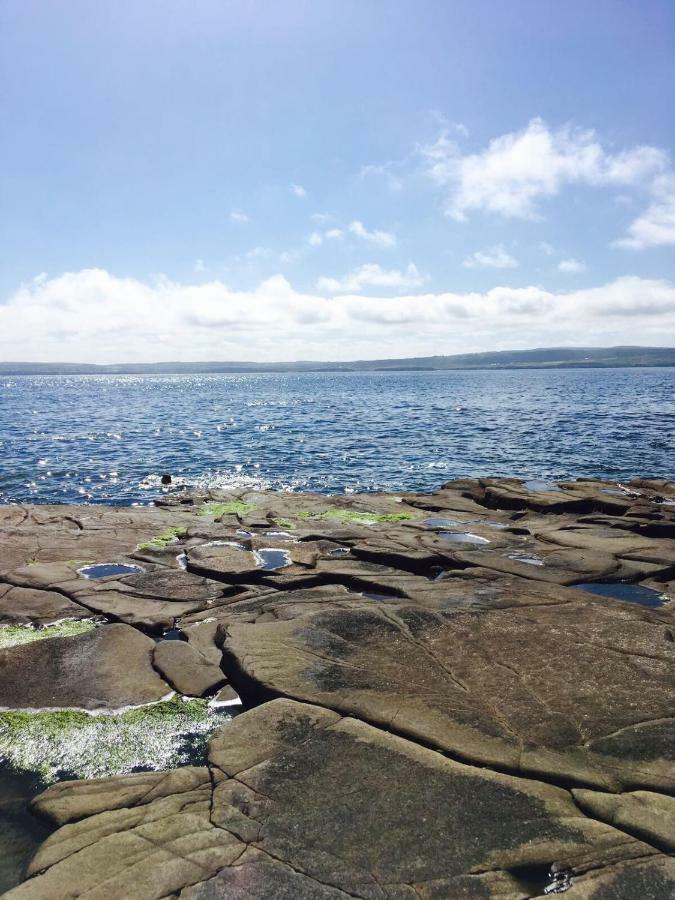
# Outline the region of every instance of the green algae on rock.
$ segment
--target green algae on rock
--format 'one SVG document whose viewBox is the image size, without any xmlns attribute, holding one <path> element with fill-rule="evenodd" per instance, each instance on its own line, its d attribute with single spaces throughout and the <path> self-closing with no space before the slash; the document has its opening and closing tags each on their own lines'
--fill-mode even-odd
<svg viewBox="0 0 675 900">
<path fill-rule="evenodd" d="M 46 639 L 60 637 L 69 637 L 89 632 L 103 623 L 96 619 L 79 620 L 71 619 L 38 628 L 28 625 L 0 625 L 0 648 L 6 648 Z"/>
<path fill-rule="evenodd" d="M 281 528 L 292 530 L 295 528 L 295 524 L 289 519 L 276 517 L 271 520 L 274 525 Z"/>
<path fill-rule="evenodd" d="M 93 778 L 116 775 L 147 769 L 157 770 L 186 765 L 204 756 L 207 740 L 212 731 L 230 718 L 228 713 L 211 709 L 205 700 L 187 700 L 178 697 L 115 715 L 92 715 L 82 711 L 70 710 L 34 712 L 10 711 L 0 713 L 0 762 L 17 771 L 36 773 L 45 785 L 67 776 L 71 778 Z"/>
<path fill-rule="evenodd" d="M 211 516 L 215 518 L 230 514 L 246 514 L 254 509 L 254 505 L 238 500 L 224 502 L 214 501 L 207 502 L 199 511 L 197 515 L 204 516 Z"/>
<path fill-rule="evenodd" d="M 171 527 L 166 529 L 156 536 L 145 542 L 139 543 L 136 547 L 136 551 L 157 549 L 155 550 L 164 550 L 167 546 L 186 534 L 186 529 L 181 527 Z"/>
<path fill-rule="evenodd" d="M 314 519 L 343 522 L 359 525 L 369 525 L 381 523 L 393 523 L 406 520 L 413 520 L 418 518 L 420 514 L 412 512 L 390 513 L 380 514 L 356 510 L 335 508 L 325 510 L 320 512 L 302 511 L 297 514 L 300 519 Z"/>
</svg>

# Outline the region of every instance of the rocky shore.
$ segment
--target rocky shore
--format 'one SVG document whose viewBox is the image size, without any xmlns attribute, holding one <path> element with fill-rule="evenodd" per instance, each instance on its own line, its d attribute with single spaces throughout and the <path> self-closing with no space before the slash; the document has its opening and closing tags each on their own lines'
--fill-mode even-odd
<svg viewBox="0 0 675 900">
<path fill-rule="evenodd" d="M 263 898 L 271 900 L 525 898 L 564 893 L 571 898 L 667 900 L 675 889 L 674 710 L 675 600 L 675 484 L 661 481 L 545 483 L 483 478 L 450 482 L 432 494 L 326 496 L 303 493 L 248 492 L 171 495 L 148 507 L 0 506 L 0 808 L 1 877 L 7 898 Z M 30 801 L 10 786 L 31 776 L 45 789 Z"/>
</svg>

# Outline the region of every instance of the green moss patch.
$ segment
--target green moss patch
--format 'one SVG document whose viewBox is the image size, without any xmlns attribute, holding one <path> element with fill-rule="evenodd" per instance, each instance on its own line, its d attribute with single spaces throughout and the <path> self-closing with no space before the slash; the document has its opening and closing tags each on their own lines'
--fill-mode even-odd
<svg viewBox="0 0 675 900">
<path fill-rule="evenodd" d="M 252 504 L 248 504 L 241 501 L 218 502 L 212 501 L 203 505 L 198 514 L 204 516 L 210 516 L 217 518 L 229 514 L 245 514 L 251 511 L 255 508 Z"/>
<path fill-rule="evenodd" d="M 141 543 L 136 546 L 136 551 L 145 550 L 164 550 L 167 546 L 186 534 L 186 529 L 179 527 L 170 527 L 161 532 L 160 534 L 146 542 Z"/>
<path fill-rule="evenodd" d="M 99 623 L 93 620 L 66 620 L 56 624 L 37 628 L 30 625 L 16 625 L 0 626 L 0 648 L 6 648 L 40 640 L 57 637 L 65 637 L 77 635 L 93 630 Z"/>
<path fill-rule="evenodd" d="M 198 763 L 203 760 L 208 736 L 219 726 L 231 718 L 228 713 L 209 709 L 207 701 L 174 699 L 115 715 L 90 715 L 81 711 L 8 712 L 0 713 L 0 761 L 15 770 L 37 774 L 45 785 L 64 778 L 85 778 L 102 777 L 142 770 L 157 770 Z"/>
<path fill-rule="evenodd" d="M 303 511 L 297 514 L 299 518 L 308 519 L 316 519 L 337 521 L 346 523 L 367 525 L 383 523 L 392 523 L 407 520 L 413 520 L 419 517 L 418 513 L 408 512 L 379 514 L 375 513 L 345 509 L 335 508 L 319 512 Z"/>
<path fill-rule="evenodd" d="M 276 526 L 285 529 L 291 530 L 295 528 L 294 524 L 291 520 L 284 518 L 274 518 L 270 521 Z"/>
</svg>

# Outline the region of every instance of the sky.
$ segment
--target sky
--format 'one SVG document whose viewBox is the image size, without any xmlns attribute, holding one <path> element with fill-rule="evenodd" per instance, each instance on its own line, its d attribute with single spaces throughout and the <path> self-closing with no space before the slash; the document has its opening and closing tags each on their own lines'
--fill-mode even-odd
<svg viewBox="0 0 675 900">
<path fill-rule="evenodd" d="M 413 0 L 114 0 L 0 0 L 0 361 L 351 360 L 549 346 L 675 345 L 675 4 L 670 0 Z"/>
</svg>

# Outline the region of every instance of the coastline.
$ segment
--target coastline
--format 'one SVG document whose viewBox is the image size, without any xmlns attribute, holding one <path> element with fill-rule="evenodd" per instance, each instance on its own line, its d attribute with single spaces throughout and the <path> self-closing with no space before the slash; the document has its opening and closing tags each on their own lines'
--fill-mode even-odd
<svg viewBox="0 0 675 900">
<path fill-rule="evenodd" d="M 118 770 L 99 780 L 61 781 L 54 765 L 31 809 L 54 830 L 8 897 L 61 896 L 86 884 L 112 897 L 137 896 L 232 896 L 253 885 L 266 896 L 329 897 L 534 896 L 564 888 L 571 897 L 622 896 L 668 897 L 673 814 L 669 690 L 675 643 L 675 483 L 662 481 L 544 483 L 502 478 L 452 481 L 432 493 L 330 495 L 247 491 L 169 494 L 150 507 L 0 506 L 0 632 L 14 629 L 0 653 L 0 744 L 10 725 L 17 748 L 31 715 L 53 716 L 67 709 L 89 718 L 113 718 L 132 706 L 148 711 L 172 697 L 228 709 L 228 721 L 200 720 L 201 748 L 189 761 L 158 758 L 159 772 L 130 773 L 139 760 L 120 756 Z M 18 751 L 11 764 L 21 775 L 32 774 Z M 96 565 L 124 567 L 97 578 Z M 81 728 L 66 713 L 63 729 Z"/>
</svg>

